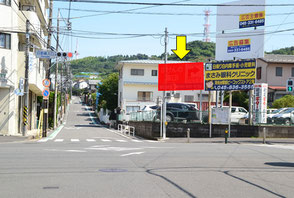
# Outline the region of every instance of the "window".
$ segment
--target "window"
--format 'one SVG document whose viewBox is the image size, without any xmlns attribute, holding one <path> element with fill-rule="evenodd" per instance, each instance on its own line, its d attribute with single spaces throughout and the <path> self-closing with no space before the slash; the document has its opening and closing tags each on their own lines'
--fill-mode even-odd
<svg viewBox="0 0 294 198">
<path fill-rule="evenodd" d="M 11 0 L 0 0 L 0 4 L 1 4 L 9 6 L 11 5 Z"/>
<path fill-rule="evenodd" d="M 10 49 L 11 45 L 10 46 L 11 39 L 11 35 L 2 33 L 0 33 L 0 48 Z"/>
<path fill-rule="evenodd" d="M 246 113 L 248 113 L 246 112 L 248 111 L 243 108 L 239 108 L 239 112 Z"/>
<path fill-rule="evenodd" d="M 144 69 L 131 69 L 131 75 L 135 75 L 144 76 Z"/>
<path fill-rule="evenodd" d="M 292 77 L 294 77 L 294 67 L 292 67 L 291 76 Z"/>
<path fill-rule="evenodd" d="M 152 76 L 157 76 L 157 70 L 152 70 Z"/>
<path fill-rule="evenodd" d="M 233 113 L 236 112 L 236 108 L 231 108 L 231 112 Z"/>
<path fill-rule="evenodd" d="M 257 79 L 261 79 L 261 75 L 262 69 L 263 68 L 259 67 L 257 69 Z"/>
<path fill-rule="evenodd" d="M 138 92 L 138 101 L 151 101 L 152 99 L 152 92 Z"/>
<path fill-rule="evenodd" d="M 135 112 L 141 109 L 140 108 L 139 106 L 126 106 L 126 113 L 129 114 L 131 112 Z"/>
<path fill-rule="evenodd" d="M 194 100 L 194 96 L 192 95 L 185 95 L 184 97 L 184 101 L 187 102 L 193 102 Z"/>
<path fill-rule="evenodd" d="M 282 69 L 284 68 L 280 67 L 276 67 L 276 76 L 282 76 L 282 72 L 283 70 Z"/>
</svg>

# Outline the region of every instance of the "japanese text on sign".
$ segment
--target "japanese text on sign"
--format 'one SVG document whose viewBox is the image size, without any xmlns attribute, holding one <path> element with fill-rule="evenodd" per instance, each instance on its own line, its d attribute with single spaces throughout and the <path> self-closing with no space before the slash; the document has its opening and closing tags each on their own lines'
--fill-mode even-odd
<svg viewBox="0 0 294 198">
<path fill-rule="evenodd" d="M 205 85 L 206 90 L 248 90 L 253 89 L 253 85 L 255 82 L 256 71 L 255 66 L 256 66 L 255 59 L 251 61 L 237 61 L 225 62 L 207 63 L 205 67 L 206 68 L 205 75 Z"/>
<path fill-rule="evenodd" d="M 232 40 L 228 41 L 228 45 L 227 52 L 230 53 L 237 52 L 241 52 L 250 51 L 250 43 L 251 43 L 250 39 L 242 39 L 238 40 Z"/>
<path fill-rule="evenodd" d="M 265 24 L 265 11 L 260 11 L 258 12 L 254 12 L 245 14 L 241 14 L 239 17 L 239 28 L 245 28 L 249 27 L 264 26 Z"/>
</svg>

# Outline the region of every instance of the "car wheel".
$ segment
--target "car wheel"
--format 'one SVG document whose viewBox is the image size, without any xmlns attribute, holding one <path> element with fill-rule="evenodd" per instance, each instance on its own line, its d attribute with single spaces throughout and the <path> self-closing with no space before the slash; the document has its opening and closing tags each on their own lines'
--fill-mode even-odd
<svg viewBox="0 0 294 198">
<path fill-rule="evenodd" d="M 166 121 L 169 122 L 173 121 L 173 119 L 172 115 L 168 115 L 170 114 L 166 115 Z"/>
<path fill-rule="evenodd" d="M 290 119 L 286 119 L 285 121 L 285 125 L 290 126 L 291 122 Z"/>
</svg>

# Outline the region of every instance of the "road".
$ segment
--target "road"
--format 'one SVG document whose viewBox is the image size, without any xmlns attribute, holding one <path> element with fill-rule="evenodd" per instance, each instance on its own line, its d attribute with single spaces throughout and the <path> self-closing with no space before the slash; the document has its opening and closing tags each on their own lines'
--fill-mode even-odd
<svg viewBox="0 0 294 198">
<path fill-rule="evenodd" d="M 28 141 L 15 143 L 0 143 L 0 198 L 49 197 L 93 198 L 102 197 L 160 197 L 223 197 L 227 198 L 244 197 L 293 197 L 294 191 L 294 148 L 290 146 L 286 147 L 280 146 L 244 144 L 200 143 L 180 143 L 158 142 L 123 136 L 116 131 L 107 129 L 95 121 L 93 112 L 88 108 L 80 103 L 78 98 L 74 98 L 73 102 L 70 106 L 66 123 L 62 129 L 55 132 L 49 137 L 36 141 Z"/>
</svg>

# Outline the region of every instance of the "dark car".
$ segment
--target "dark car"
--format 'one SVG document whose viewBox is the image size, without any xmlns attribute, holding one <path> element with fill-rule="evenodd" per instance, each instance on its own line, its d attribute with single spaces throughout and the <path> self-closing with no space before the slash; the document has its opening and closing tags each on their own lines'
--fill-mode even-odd
<svg viewBox="0 0 294 198">
<path fill-rule="evenodd" d="M 168 122 L 176 120 L 180 121 L 183 120 L 191 121 L 192 120 L 199 120 L 199 112 L 197 109 L 190 105 L 181 103 L 167 103 L 166 110 L 166 121 Z M 157 111 L 156 120 L 160 119 L 161 109 L 162 108 L 158 108 Z"/>
</svg>

